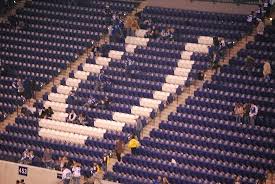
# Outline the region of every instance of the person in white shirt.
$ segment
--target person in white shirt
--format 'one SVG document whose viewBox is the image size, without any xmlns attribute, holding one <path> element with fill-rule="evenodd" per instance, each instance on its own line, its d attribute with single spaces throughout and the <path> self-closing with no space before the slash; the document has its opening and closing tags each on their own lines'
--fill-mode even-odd
<svg viewBox="0 0 275 184">
<path fill-rule="evenodd" d="M 73 109 L 69 114 L 67 120 L 68 122 L 72 123 L 76 121 L 77 117 L 76 113 L 75 113 Z"/>
<path fill-rule="evenodd" d="M 72 184 L 80 184 L 81 170 L 80 164 L 79 164 L 75 162 L 74 161 L 74 165 L 72 169 L 73 175 L 72 180 Z"/>
<path fill-rule="evenodd" d="M 66 168 L 68 167 L 66 165 L 65 168 L 62 173 L 62 178 L 63 184 L 69 184 L 72 177 L 72 173 L 70 169 Z"/>
<path fill-rule="evenodd" d="M 251 104 L 249 115 L 250 119 L 250 123 L 251 125 L 255 125 L 255 120 L 258 113 L 258 108 L 255 104 Z"/>
</svg>

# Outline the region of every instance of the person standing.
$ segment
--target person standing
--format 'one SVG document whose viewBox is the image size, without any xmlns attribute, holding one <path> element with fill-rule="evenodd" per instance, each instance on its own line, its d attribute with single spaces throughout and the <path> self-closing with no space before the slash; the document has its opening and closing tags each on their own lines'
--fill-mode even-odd
<svg viewBox="0 0 275 184">
<path fill-rule="evenodd" d="M 136 128 L 136 135 L 138 139 L 139 141 L 141 137 L 141 133 L 143 126 L 141 121 L 137 121 Z"/>
<path fill-rule="evenodd" d="M 263 74 L 264 78 L 269 80 L 272 73 L 272 71 L 270 63 L 267 61 L 265 61 L 263 67 Z"/>
<path fill-rule="evenodd" d="M 264 34 L 264 30 L 265 26 L 263 21 L 260 19 L 256 29 L 257 30 L 257 34 L 259 35 L 263 35 Z"/>
<path fill-rule="evenodd" d="M 234 109 L 234 113 L 236 117 L 236 120 L 239 124 L 241 122 L 241 118 L 243 117 L 244 112 L 243 105 L 239 103 L 237 103 Z"/>
<path fill-rule="evenodd" d="M 102 167 L 101 167 L 103 171 L 103 172 L 107 172 L 108 163 L 109 161 L 109 156 L 105 154 L 103 157 L 102 162 Z"/>
<path fill-rule="evenodd" d="M 75 162 L 74 163 L 74 164 L 72 168 L 72 173 L 73 171 L 72 178 L 72 183 L 75 184 L 80 184 L 81 170 L 80 164 Z"/>
<path fill-rule="evenodd" d="M 169 182 L 167 178 L 165 176 L 162 181 L 162 184 L 169 184 Z"/>
<path fill-rule="evenodd" d="M 244 105 L 243 110 L 244 110 L 243 117 L 243 123 L 248 124 L 249 124 L 250 117 L 249 119 L 250 107 L 251 105 L 247 103 L 247 104 Z"/>
<path fill-rule="evenodd" d="M 63 184 L 69 184 L 72 177 L 72 172 L 71 171 L 67 166 L 66 164 L 64 167 L 64 170 L 62 172 L 62 178 Z"/>
<path fill-rule="evenodd" d="M 43 154 L 42 160 L 44 163 L 46 168 L 53 168 L 53 165 L 52 152 L 50 149 L 46 148 Z"/>
<path fill-rule="evenodd" d="M 120 163 L 121 159 L 121 155 L 123 152 L 123 141 L 120 139 L 119 138 L 116 142 L 115 150 L 118 162 L 119 161 Z"/>
<path fill-rule="evenodd" d="M 251 104 L 249 113 L 250 123 L 250 124 L 254 126 L 255 124 L 255 120 L 258 113 L 258 108 L 255 104 Z"/>
<path fill-rule="evenodd" d="M 134 155 L 136 155 L 136 150 L 140 145 L 139 141 L 136 139 L 135 135 L 132 135 L 131 139 L 128 144 L 128 146 L 131 150 L 131 153 Z"/>
</svg>

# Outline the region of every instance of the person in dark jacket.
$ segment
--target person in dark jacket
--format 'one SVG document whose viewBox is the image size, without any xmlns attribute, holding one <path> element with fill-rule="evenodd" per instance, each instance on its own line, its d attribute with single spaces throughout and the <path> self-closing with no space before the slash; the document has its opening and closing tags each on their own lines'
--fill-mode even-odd
<svg viewBox="0 0 275 184">
<path fill-rule="evenodd" d="M 32 91 L 30 79 L 27 78 L 24 82 L 23 84 L 24 88 L 24 97 L 28 100 L 32 98 Z"/>
<path fill-rule="evenodd" d="M 115 150 L 117 158 L 117 159 L 120 163 L 121 159 L 121 155 L 123 152 L 123 141 L 119 139 L 116 141 Z"/>
</svg>

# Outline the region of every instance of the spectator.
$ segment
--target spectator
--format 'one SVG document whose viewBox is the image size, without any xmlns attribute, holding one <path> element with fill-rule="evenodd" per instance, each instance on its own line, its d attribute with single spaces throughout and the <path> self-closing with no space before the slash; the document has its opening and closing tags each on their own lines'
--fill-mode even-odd
<svg viewBox="0 0 275 184">
<path fill-rule="evenodd" d="M 24 161 L 28 158 L 29 150 L 27 149 L 26 148 L 22 154 L 22 156 L 20 160 L 20 163 L 24 163 Z"/>
<path fill-rule="evenodd" d="M 62 172 L 62 178 L 63 184 L 69 184 L 72 177 L 72 173 L 71 170 L 66 166 L 68 165 L 64 165 L 64 170 Z"/>
<path fill-rule="evenodd" d="M 169 182 L 167 178 L 165 176 L 162 181 L 162 184 L 169 184 Z"/>
<path fill-rule="evenodd" d="M 265 26 L 263 21 L 260 19 L 256 29 L 257 29 L 257 34 L 259 35 L 263 35 L 264 34 L 264 30 Z"/>
<path fill-rule="evenodd" d="M 132 24 L 133 24 L 133 20 L 132 16 L 127 16 L 125 20 L 124 21 L 124 27 L 126 30 L 126 35 L 131 36 L 133 35 L 131 28 Z"/>
<path fill-rule="evenodd" d="M 152 25 L 152 20 L 150 19 L 145 19 L 142 24 L 142 28 L 145 29 L 149 29 Z"/>
<path fill-rule="evenodd" d="M 253 22 L 254 11 L 252 11 L 247 17 L 247 19 L 246 19 L 248 23 L 253 23 L 254 21 Z"/>
<path fill-rule="evenodd" d="M 62 156 L 64 157 L 59 157 L 58 164 L 59 170 L 61 170 L 61 172 L 64 168 L 66 164 L 67 166 L 68 160 L 66 156 Z"/>
<path fill-rule="evenodd" d="M 47 119 L 51 119 L 51 118 L 54 113 L 51 107 L 48 107 L 47 111 L 46 109 L 46 117 Z"/>
<path fill-rule="evenodd" d="M 106 96 L 105 95 L 104 99 L 99 102 L 99 106 L 103 109 L 107 109 L 109 106 L 111 102 L 109 98 Z"/>
<path fill-rule="evenodd" d="M 28 100 L 32 98 L 32 95 L 31 82 L 29 78 L 26 78 L 23 83 L 24 91 L 24 97 Z"/>
<path fill-rule="evenodd" d="M 44 165 L 41 159 L 42 158 L 37 155 L 33 155 L 32 161 L 31 165 L 39 167 L 43 167 Z"/>
<path fill-rule="evenodd" d="M 251 125 L 255 125 L 255 120 L 258 113 L 258 108 L 255 104 L 251 104 L 249 114 L 250 119 L 250 123 Z"/>
<path fill-rule="evenodd" d="M 101 184 L 100 175 L 99 177 L 100 172 L 100 168 L 99 168 L 98 164 L 94 163 L 90 170 L 91 175 L 90 182 L 93 184 L 94 184 L 94 183 L 96 180 Z"/>
<path fill-rule="evenodd" d="M 129 140 L 128 146 L 131 150 L 131 153 L 134 155 L 136 155 L 136 150 L 140 145 L 139 141 L 138 141 L 134 135 L 132 135 L 130 142 Z"/>
<path fill-rule="evenodd" d="M 164 29 L 163 29 L 160 34 L 161 38 L 164 40 L 168 39 L 170 35 L 169 30 L 168 28 Z"/>
<path fill-rule="evenodd" d="M 134 66 L 135 62 L 136 61 L 129 59 L 127 59 L 125 63 L 125 67 L 124 65 L 126 71 L 126 75 L 129 77 L 132 77 L 132 71 L 134 70 L 135 64 Z"/>
<path fill-rule="evenodd" d="M 243 119 L 243 123 L 248 124 L 249 122 L 249 118 L 250 108 L 250 104 L 246 103 L 248 104 L 245 104 L 243 108 L 244 110 Z"/>
<path fill-rule="evenodd" d="M 153 184 L 162 184 L 162 180 L 161 176 L 157 176 L 159 177 L 155 180 L 153 180 Z"/>
<path fill-rule="evenodd" d="M 177 164 L 176 160 L 173 158 L 172 157 L 171 163 L 176 164 Z"/>
<path fill-rule="evenodd" d="M 237 176 L 235 179 L 234 184 L 241 184 L 241 181 L 240 176 Z"/>
<path fill-rule="evenodd" d="M 240 123 L 244 113 L 243 105 L 239 103 L 238 102 L 235 106 L 234 111 L 234 113 L 236 117 L 236 121 L 239 123 Z"/>
<path fill-rule="evenodd" d="M 85 107 L 91 108 L 95 108 L 98 104 L 96 99 L 92 96 L 88 99 L 87 103 L 84 104 Z"/>
<path fill-rule="evenodd" d="M 272 71 L 270 63 L 267 61 L 265 61 L 263 67 L 263 74 L 264 78 L 269 80 L 272 73 Z"/>
<path fill-rule="evenodd" d="M 14 90 L 15 88 L 19 96 L 23 96 L 24 94 L 24 89 L 23 84 L 21 79 L 17 79 L 16 81 L 12 83 L 12 88 L 13 86 Z"/>
<path fill-rule="evenodd" d="M 32 111 L 27 107 L 29 106 L 23 105 L 23 107 L 21 109 L 21 114 L 27 117 L 31 116 L 33 114 Z"/>
<path fill-rule="evenodd" d="M 176 40 L 176 36 L 175 33 L 176 35 L 175 30 L 174 28 L 170 28 L 169 33 L 170 31 L 169 38 L 170 41 L 175 41 Z"/>
<path fill-rule="evenodd" d="M 252 75 L 252 70 L 254 65 L 255 59 L 249 55 L 245 58 L 245 67 L 248 73 L 248 75 Z"/>
<path fill-rule="evenodd" d="M 72 178 L 72 184 L 80 184 L 81 170 L 80 164 L 75 162 L 74 163 L 74 164 L 72 168 L 72 173 L 73 171 Z"/>
<path fill-rule="evenodd" d="M 120 163 L 121 159 L 121 155 L 123 152 L 123 141 L 119 139 L 116 141 L 115 150 L 117 159 Z"/>
<path fill-rule="evenodd" d="M 213 54 L 212 65 L 212 69 L 213 69 L 217 70 L 219 66 L 220 55 L 219 52 L 214 52 Z"/>
<path fill-rule="evenodd" d="M 109 161 L 109 156 L 105 154 L 103 157 L 102 162 L 102 167 L 101 167 L 103 171 L 103 172 L 107 172 L 107 169 Z"/>
<path fill-rule="evenodd" d="M 68 114 L 67 121 L 67 122 L 74 123 L 77 119 L 77 114 L 73 111 L 75 110 L 70 110 L 72 111 Z"/>
<path fill-rule="evenodd" d="M 136 133 L 138 140 L 140 140 L 140 136 L 143 126 L 141 121 L 137 121 L 136 128 Z"/>
<path fill-rule="evenodd" d="M 54 162 L 53 164 L 52 154 L 52 150 L 51 150 L 47 148 L 46 148 L 43 154 L 42 160 L 44 163 L 46 168 L 53 168 Z"/>
</svg>

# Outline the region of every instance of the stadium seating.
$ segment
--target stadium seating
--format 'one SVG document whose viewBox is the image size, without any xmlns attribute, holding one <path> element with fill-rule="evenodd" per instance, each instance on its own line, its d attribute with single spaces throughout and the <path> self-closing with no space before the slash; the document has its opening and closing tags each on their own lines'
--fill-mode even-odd
<svg viewBox="0 0 275 184">
<path fill-rule="evenodd" d="M 212 77 L 212 81 L 206 81 L 201 89 L 196 90 L 193 97 L 188 97 L 184 105 L 179 105 L 176 112 L 172 112 L 168 117 L 168 121 L 162 121 L 158 129 L 154 129 L 150 132 L 150 136 L 141 140 L 141 146 L 137 151 L 137 155 L 127 155 L 122 158 L 123 162 L 114 164 L 113 172 L 107 172 L 104 176 L 110 180 L 125 183 L 131 181 L 142 184 L 144 179 L 150 183 L 159 176 L 167 177 L 170 183 L 233 183 L 236 177 L 240 175 L 242 183 L 254 183 L 265 178 L 267 170 L 274 170 L 274 109 L 274 100 L 273 96 L 274 76 L 269 81 L 262 78 L 262 64 L 261 59 L 270 59 L 273 69 L 272 46 L 266 37 L 271 36 L 266 34 L 256 37 L 256 43 L 252 42 L 247 44 L 247 49 L 240 51 L 237 57 L 231 60 L 229 65 L 224 66 Z M 252 29 L 246 22 L 244 16 L 232 16 L 224 14 L 219 14 L 181 10 L 147 7 L 141 15 L 144 20 L 151 16 L 153 26 L 166 26 L 167 22 L 173 24 L 188 34 L 194 34 L 192 43 L 199 43 L 196 35 L 202 27 L 207 27 L 201 35 L 212 36 L 212 29 L 217 29 L 216 36 L 222 36 L 228 39 L 238 40 Z M 250 103 L 256 104 L 259 108 L 259 112 L 255 125 L 237 123 L 233 111 L 235 103 Z M 248 54 L 257 59 L 250 75 L 245 66 L 244 59 Z M 155 44 L 164 51 L 168 47 L 160 42 Z M 178 58 L 178 52 L 169 54 L 173 57 Z M 145 32 L 139 31 L 135 35 L 143 36 Z M 173 48 L 179 50 L 184 47 L 180 45 Z M 234 29 L 234 25 L 240 25 L 239 29 Z M 272 29 L 268 27 L 266 31 L 270 33 Z M 156 52 L 149 48 L 147 52 Z M 232 31 L 226 31 L 222 29 L 232 29 Z M 186 26 L 186 20 L 190 25 Z"/>
</svg>

